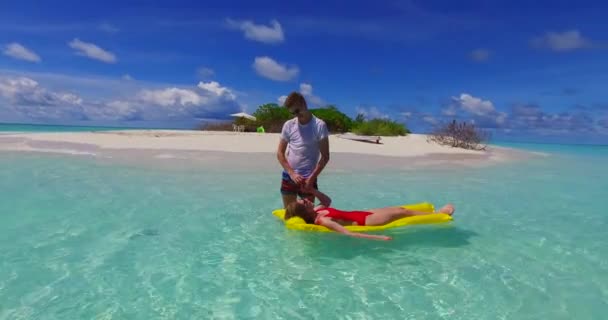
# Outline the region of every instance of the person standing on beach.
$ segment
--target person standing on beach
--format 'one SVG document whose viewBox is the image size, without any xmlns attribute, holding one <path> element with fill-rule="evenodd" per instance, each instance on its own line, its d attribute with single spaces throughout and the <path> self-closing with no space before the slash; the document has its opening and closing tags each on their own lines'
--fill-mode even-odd
<svg viewBox="0 0 608 320">
<path fill-rule="evenodd" d="M 318 190 L 317 179 L 327 164 L 330 157 L 327 125 L 324 121 L 314 116 L 308 109 L 304 96 L 297 92 L 292 92 L 285 100 L 284 105 L 294 117 L 283 124 L 280 140 L 278 145 L 277 158 L 283 168 L 281 185 L 280 189 L 282 196 L 284 207 L 293 202 L 297 201 L 297 196 L 314 202 L 315 196 L 308 192 L 303 191 L 313 188 Z"/>
</svg>

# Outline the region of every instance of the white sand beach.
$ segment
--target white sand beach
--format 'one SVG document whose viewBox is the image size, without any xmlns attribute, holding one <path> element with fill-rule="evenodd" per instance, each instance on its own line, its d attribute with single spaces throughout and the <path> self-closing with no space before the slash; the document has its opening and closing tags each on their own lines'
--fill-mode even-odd
<svg viewBox="0 0 608 320">
<path fill-rule="evenodd" d="M 250 154 L 257 154 L 255 164 L 273 168 L 279 166 L 275 156 L 280 134 L 207 131 L 165 130 L 123 130 L 119 131 L 33 133 L 10 133 L 0 135 L 0 151 L 42 152 L 78 155 L 137 162 L 163 161 L 180 159 L 191 163 L 236 166 L 252 166 Z M 349 140 L 336 135 L 330 135 L 331 166 L 337 168 L 388 166 L 392 167 L 420 165 L 452 164 L 467 165 L 485 165 L 519 159 L 533 155 L 511 149 L 492 147 L 485 151 L 473 151 L 439 145 L 428 141 L 426 135 L 412 134 L 407 136 L 397 137 L 381 137 L 380 144 Z"/>
</svg>

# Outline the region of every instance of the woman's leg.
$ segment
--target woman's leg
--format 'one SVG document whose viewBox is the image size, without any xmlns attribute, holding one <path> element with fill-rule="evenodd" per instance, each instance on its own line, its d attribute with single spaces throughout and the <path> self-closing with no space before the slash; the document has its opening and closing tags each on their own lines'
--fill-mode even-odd
<svg viewBox="0 0 608 320">
<path fill-rule="evenodd" d="M 366 217 L 366 225 L 384 225 L 401 218 L 406 217 L 420 215 L 426 215 L 434 213 L 416 211 L 400 207 L 385 207 L 387 208 L 382 208 L 367 210 L 367 211 L 373 213 Z M 455 210 L 451 204 L 447 204 L 436 213 L 443 213 L 447 214 L 452 215 Z"/>
</svg>

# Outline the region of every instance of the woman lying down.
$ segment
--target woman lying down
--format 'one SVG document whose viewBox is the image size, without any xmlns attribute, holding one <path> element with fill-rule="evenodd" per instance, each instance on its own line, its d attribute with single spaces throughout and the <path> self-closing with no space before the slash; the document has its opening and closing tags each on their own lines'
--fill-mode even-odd
<svg viewBox="0 0 608 320">
<path fill-rule="evenodd" d="M 372 209 L 361 211 L 344 211 L 331 207 L 331 200 L 325 193 L 312 188 L 303 191 L 312 194 L 320 200 L 320 205 L 315 207 L 313 202 L 306 199 L 300 199 L 287 205 L 284 219 L 287 220 L 292 217 L 299 217 L 309 224 L 314 224 L 324 226 L 336 232 L 351 236 L 356 237 L 380 240 L 392 240 L 392 238 L 387 236 L 375 235 L 353 232 L 343 227 L 348 225 L 371 226 L 380 226 L 402 218 L 411 216 L 435 214 L 441 213 L 451 215 L 455 212 L 455 207 L 449 203 L 436 212 L 422 212 L 396 206 Z"/>
</svg>

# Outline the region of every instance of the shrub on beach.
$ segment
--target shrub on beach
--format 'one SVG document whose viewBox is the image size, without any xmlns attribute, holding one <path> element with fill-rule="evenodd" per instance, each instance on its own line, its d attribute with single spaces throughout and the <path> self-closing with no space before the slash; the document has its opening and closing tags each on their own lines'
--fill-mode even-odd
<svg viewBox="0 0 608 320">
<path fill-rule="evenodd" d="M 278 105 L 274 103 L 270 103 L 259 106 L 257 110 L 252 115 L 256 117 L 255 126 L 263 126 L 266 132 L 271 132 L 275 133 L 280 132 L 285 121 L 289 120 L 293 117 L 286 108 Z"/>
<path fill-rule="evenodd" d="M 403 124 L 389 119 L 379 119 L 379 118 L 368 120 L 364 119 L 363 115 L 359 114 L 353 123 L 352 130 L 353 133 L 361 135 L 378 136 L 403 136 L 408 134 L 412 132 Z"/>
<path fill-rule="evenodd" d="M 353 132 L 360 135 L 383 136 L 390 136 L 405 135 L 411 132 L 407 129 L 405 125 L 388 119 L 376 119 L 366 120 L 361 113 L 354 120 L 342 112 L 334 105 L 330 105 L 320 108 L 310 109 L 311 113 L 325 122 L 330 133 L 336 133 Z M 201 125 L 198 129 L 213 131 L 232 131 L 232 124 L 245 126 L 245 131 L 255 131 L 257 127 L 263 126 L 265 131 L 269 133 L 280 133 L 284 122 L 294 117 L 286 108 L 275 103 L 269 103 L 259 106 L 253 115 L 257 120 L 250 120 L 243 118 L 238 118 L 229 123 L 218 123 Z"/>
<path fill-rule="evenodd" d="M 285 107 L 272 103 L 259 106 L 257 110 L 253 113 L 257 120 L 251 123 L 256 126 L 263 126 L 266 132 L 280 132 L 285 121 L 294 118 Z M 330 106 L 314 109 L 310 109 L 311 113 L 324 121 L 327 125 L 330 132 L 345 132 L 349 131 L 352 125 L 352 120 L 346 115 L 340 111 L 334 106 Z"/>
<path fill-rule="evenodd" d="M 473 124 L 467 124 L 466 122 L 458 123 L 455 119 L 451 122 L 440 126 L 431 133 L 428 137 L 429 140 L 444 145 L 473 150 L 485 150 L 490 137 L 490 133 L 479 128 L 478 128 Z"/>
<path fill-rule="evenodd" d="M 323 108 L 314 109 L 310 109 L 311 113 L 317 117 L 325 122 L 327 126 L 329 131 L 333 133 L 339 132 L 340 133 L 348 132 L 352 126 L 352 119 L 345 114 L 340 111 L 334 105 L 330 105 Z"/>
</svg>

